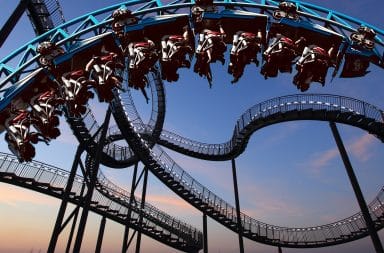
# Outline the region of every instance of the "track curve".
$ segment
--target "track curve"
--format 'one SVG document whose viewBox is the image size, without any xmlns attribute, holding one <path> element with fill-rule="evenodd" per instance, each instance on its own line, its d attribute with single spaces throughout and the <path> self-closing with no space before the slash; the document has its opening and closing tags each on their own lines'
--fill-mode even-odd
<svg viewBox="0 0 384 253">
<path fill-rule="evenodd" d="M 126 191 L 114 184 L 103 175 L 103 173 L 99 172 L 96 186 L 96 190 L 92 199 L 91 210 L 96 213 L 115 221 L 123 225 L 127 225 L 126 216 L 130 208 L 132 212 L 132 220 L 128 225 L 134 229 L 140 231 L 144 234 L 169 246 L 183 251 L 192 252 L 196 252 L 202 248 L 202 235 L 200 231 L 184 222 L 177 219 L 161 211 L 152 205 L 145 203 L 144 208 L 140 209 L 141 203 L 140 198 L 135 197 L 134 203 L 130 205 L 130 194 Z M 19 163 L 16 157 L 12 155 L 0 152 L 0 181 L 19 186 L 61 199 L 65 188 L 67 179 L 69 175 L 68 171 L 43 163 L 36 161 L 26 164 Z M 70 202 L 77 205 L 81 206 L 83 199 L 82 193 L 87 188 L 83 177 L 77 175 L 70 195 Z M 143 216 L 143 224 L 139 225 L 139 215 Z"/>
<path fill-rule="evenodd" d="M 271 99 L 257 104 L 248 109 L 240 116 L 235 125 L 232 136 L 229 141 L 222 143 L 214 144 L 204 143 L 184 137 L 169 131 L 163 130 L 157 143 L 165 147 L 175 151 L 193 157 L 213 161 L 221 161 L 230 160 L 237 157 L 245 150 L 250 137 L 258 130 L 270 125 L 295 120 L 307 120 L 330 121 L 355 126 L 372 134 L 384 143 L 384 112 L 373 105 L 357 99 L 341 96 L 326 94 L 295 94 Z M 145 128 L 141 125 L 133 122 L 133 124 L 144 139 L 149 137 L 146 133 Z M 115 139 L 122 138 L 119 128 L 114 128 Z"/>
<path fill-rule="evenodd" d="M 124 103 L 120 101 L 120 94 L 116 93 L 116 102 L 113 106 L 113 114 L 122 133 L 126 140 L 141 160 L 151 171 L 158 178 L 173 191 L 196 208 L 231 230 L 237 233 L 237 220 L 235 208 L 199 183 L 178 165 L 156 144 L 151 150 L 131 121 L 124 107 Z M 275 246 L 295 248 L 309 248 L 329 246 L 349 242 L 369 235 L 362 214 L 358 213 L 342 220 L 329 224 L 312 227 L 300 228 L 291 228 L 272 225 L 261 222 L 241 213 L 240 217 L 242 222 L 244 236 L 251 240 Z M 329 120 L 342 121 L 347 124 L 358 125 L 361 121 L 365 125 L 380 125 L 380 130 L 368 128 L 381 137 L 383 133 L 383 122 L 380 114 L 373 120 L 357 113 L 353 114 L 349 107 L 338 103 L 338 107 L 346 109 L 346 112 L 326 113 L 327 111 L 319 107 L 321 103 L 299 103 L 300 108 L 296 107 L 294 102 L 283 106 L 285 110 L 283 115 L 277 110 L 279 106 L 272 106 L 271 111 L 258 109 L 258 113 L 248 114 L 250 125 L 237 125 L 239 135 L 243 134 L 247 138 L 245 131 L 254 132 L 258 127 L 272 124 L 283 120 L 286 114 L 289 120 L 307 119 L 322 116 L 321 120 Z M 375 229 L 379 230 L 384 227 L 384 210 L 383 201 L 384 193 L 382 189 L 374 201 L 369 204 L 370 211 L 374 214 L 372 218 L 375 224 Z M 336 107 L 323 103 L 331 108 Z M 256 123 L 262 122 L 260 126 Z"/>
</svg>

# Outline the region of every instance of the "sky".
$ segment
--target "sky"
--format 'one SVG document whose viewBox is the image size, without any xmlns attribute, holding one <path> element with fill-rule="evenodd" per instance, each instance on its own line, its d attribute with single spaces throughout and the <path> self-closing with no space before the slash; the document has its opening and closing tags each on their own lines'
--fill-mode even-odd
<svg viewBox="0 0 384 253">
<path fill-rule="evenodd" d="M 281 226 L 302 227 L 330 223 L 349 216 L 359 211 L 357 203 L 327 122 L 307 121 L 296 121 L 269 126 L 255 132 L 249 141 L 246 151 L 236 159 L 241 211 L 256 219 L 267 223 Z M 209 89 L 207 81 L 188 70 L 179 71 L 181 77 L 178 83 L 165 84 L 167 104 L 164 128 L 183 136 L 206 143 L 221 143 L 230 139 L 236 120 L 245 110 L 258 103 L 275 97 L 299 93 L 292 83 L 292 74 L 281 74 L 276 78 L 264 79 L 256 66 L 248 66 L 242 79 L 235 85 L 230 84 L 231 77 L 226 73 L 226 68 L 217 63 L 212 65 L 213 87 Z M 0 253 L 42 252 L 46 250 L 60 203 L 57 199 L 14 186 L 0 183 Z M 359 129 L 339 124 L 338 127 L 367 202 L 371 201 L 383 186 L 383 174 L 380 168 L 384 161 L 384 152 L 378 139 Z M 308 92 L 343 95 L 362 100 L 384 109 L 383 88 L 384 71 L 375 66 L 370 66 L 371 73 L 362 78 L 348 79 L 335 78 L 331 83 L 329 75 L 325 87 L 315 83 Z M 187 157 L 168 150 L 173 159 L 194 178 L 228 202 L 235 205 L 230 162 L 209 162 Z M 202 214 L 164 186 L 150 173 L 147 194 L 148 202 L 202 230 Z M 383 29 L 384 19 L 381 12 L 384 6 L 382 0 L 350 1 L 343 0 L 337 1 L 308 0 L 308 2 L 344 13 Z M 78 143 L 61 117 L 61 136 L 49 145 L 38 144 L 36 159 L 66 169 L 70 167 Z M 238 236 L 208 217 L 208 241 L 209 252 L 220 253 L 238 252 Z M 1 59 L 35 37 L 28 19 L 25 14 L 0 50 Z M 283 252 L 296 253 L 340 253 L 375 252 L 370 239 L 366 238 L 346 244 L 318 249 L 283 249 Z M 81 1 L 67 0 L 61 2 L 66 21 L 97 9 L 121 2 L 117 0 L 101 1 L 85 0 Z M 124 230 L 123 226 L 108 220 L 103 245 L 103 252 L 115 252 L 120 250 Z M 82 252 L 93 252 L 101 217 L 91 213 L 87 226 Z M 132 168 L 118 170 L 102 167 L 103 172 L 114 182 L 129 191 Z M 143 235 L 142 252 L 178 252 Z M 276 248 L 244 239 L 246 252 L 277 252 Z M 3 0 L 0 21 L 1 27 L 16 5 L 16 1 Z M 145 104 L 141 93 L 133 90 L 136 106 L 145 118 L 152 106 Z M 58 243 L 57 252 L 64 252 L 67 230 Z M 99 119 L 103 118 L 104 105 L 94 105 Z M 9 152 L 4 141 L 0 141 L 0 151 Z M 384 232 L 380 231 L 380 238 L 384 243 Z"/>
</svg>

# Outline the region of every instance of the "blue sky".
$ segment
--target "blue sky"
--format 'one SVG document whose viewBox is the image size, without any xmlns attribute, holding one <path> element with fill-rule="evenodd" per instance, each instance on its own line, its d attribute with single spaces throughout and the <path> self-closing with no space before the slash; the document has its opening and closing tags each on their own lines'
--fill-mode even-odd
<svg viewBox="0 0 384 253">
<path fill-rule="evenodd" d="M 250 140 L 247 149 L 237 160 L 240 203 L 243 212 L 261 221 L 282 226 L 308 226 L 329 223 L 348 216 L 359 210 L 327 122 L 297 121 L 270 126 L 255 133 Z M 181 77 L 179 82 L 166 85 L 167 107 L 165 129 L 196 140 L 209 143 L 219 143 L 227 141 L 230 137 L 237 118 L 250 106 L 271 98 L 298 93 L 291 81 L 293 75 L 283 74 L 273 79 L 264 80 L 255 66 L 248 66 L 242 79 L 235 85 L 230 84 L 231 77 L 226 73 L 226 67 L 213 63 L 213 88 L 209 89 L 206 81 L 188 70 L 180 71 Z M 0 184 L 0 225 L 0 252 L 28 252 L 32 249 L 46 249 L 59 205 L 58 200 L 10 185 Z M 384 161 L 384 153 L 380 141 L 359 129 L 342 125 L 338 126 L 367 201 L 372 200 L 383 185 L 381 166 Z M 384 108 L 382 83 L 384 78 L 384 71 L 374 66 L 370 66 L 371 73 L 362 78 L 350 79 L 336 79 L 331 82 L 329 76 L 325 87 L 315 84 L 311 86 L 309 93 L 326 93 L 350 96 Z M 230 162 L 208 162 L 186 157 L 170 151 L 171 156 L 190 174 L 229 203 L 234 204 L 233 188 Z M 161 184 L 154 176 L 150 174 L 148 192 L 148 202 L 202 229 L 202 215 Z M 313 0 L 308 2 L 332 9 L 360 19 L 383 29 L 384 19 L 381 12 L 384 6 L 382 0 L 356 1 L 329 1 Z M 65 120 L 61 119 L 62 136 L 48 146 L 38 145 L 36 159 L 64 168 L 70 166 L 77 142 L 66 125 Z M 238 252 L 237 236 L 209 218 L 208 236 L 210 252 Z M 0 51 L 0 59 L 33 38 L 34 34 L 25 14 Z M 60 2 L 67 20 L 97 9 L 120 2 L 116 1 L 65 0 Z M 348 244 L 320 249 L 284 249 L 284 252 L 331 252 L 375 252 L 368 237 Z M 120 249 L 123 232 L 123 227 L 108 220 L 103 252 L 115 252 Z M 100 217 L 91 214 L 83 247 L 84 252 L 93 252 Z M 131 169 L 117 170 L 103 168 L 104 172 L 115 182 L 129 189 Z M 142 252 L 172 252 L 176 251 L 143 236 Z M 245 252 L 277 252 L 276 248 L 259 244 L 245 239 Z M 15 6 L 15 1 L 5 0 L 2 4 L 1 26 Z M 136 101 L 140 112 L 147 116 L 150 107 L 137 91 Z M 0 144 L 0 151 L 9 152 L 3 140 Z M 102 112 L 105 104 L 94 109 Z M 62 249 L 65 235 L 57 248 Z M 384 234 L 380 231 L 380 237 L 384 243 Z"/>
</svg>

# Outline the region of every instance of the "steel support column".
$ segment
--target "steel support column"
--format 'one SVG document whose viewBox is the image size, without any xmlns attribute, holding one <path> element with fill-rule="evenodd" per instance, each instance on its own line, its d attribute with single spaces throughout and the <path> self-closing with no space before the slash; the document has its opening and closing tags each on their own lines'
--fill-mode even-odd
<svg viewBox="0 0 384 253">
<path fill-rule="evenodd" d="M 11 32 L 16 25 L 19 20 L 25 11 L 30 0 L 20 0 L 19 3 L 16 8 L 6 22 L 0 31 L 0 47 L 2 46 L 5 41 L 8 37 Z"/>
<path fill-rule="evenodd" d="M 203 237 L 204 242 L 203 240 L 204 253 L 208 253 L 208 243 L 207 226 L 207 216 L 204 212 L 203 214 L 203 235 L 204 239 Z"/>
<path fill-rule="evenodd" d="M 240 206 L 238 188 L 237 177 L 236 170 L 236 166 L 235 161 L 236 160 L 232 159 L 232 170 L 233 178 L 234 190 L 236 206 L 237 222 L 238 233 L 239 243 L 239 251 L 240 253 L 244 253 L 243 232 L 242 234 L 243 229 L 241 221 L 240 210 Z"/>
<path fill-rule="evenodd" d="M 86 224 L 91 203 L 93 194 L 97 179 L 97 175 L 100 163 L 100 159 L 102 150 L 104 145 L 106 135 L 111 115 L 111 110 L 112 109 L 108 108 L 102 128 L 100 138 L 97 144 L 96 151 L 92 154 L 90 159 L 93 159 L 93 170 L 88 173 L 90 181 L 88 186 L 87 193 L 84 200 L 84 204 L 80 220 L 74 247 L 74 252 L 80 252 L 81 246 L 83 239 Z"/>
<path fill-rule="evenodd" d="M 144 174 L 143 185 L 141 201 L 141 211 L 144 207 L 145 203 L 147 186 L 148 172 L 148 168 L 146 167 L 144 167 Z M 142 232 L 138 231 L 136 245 L 136 253 L 140 253 L 141 239 L 141 233 Z M 141 227 L 142 225 L 143 217 L 141 213 L 140 212 L 139 221 L 139 226 Z"/>
<path fill-rule="evenodd" d="M 126 253 L 128 249 L 129 241 L 128 243 L 129 233 L 129 228 L 128 223 L 130 223 L 131 219 L 132 206 L 134 199 L 134 194 L 136 187 L 136 182 L 138 166 L 138 163 L 136 163 L 134 167 L 133 175 L 132 179 L 130 195 L 129 203 L 129 207 L 127 211 L 127 213 L 126 224 L 124 233 L 122 249 L 122 253 Z"/>
<path fill-rule="evenodd" d="M 64 217 L 68 202 L 70 194 L 76 174 L 81 155 L 82 154 L 84 150 L 82 145 L 79 145 L 77 149 L 70 173 L 68 179 L 63 196 L 63 197 L 58 213 L 56 220 L 56 222 L 52 233 L 47 252 L 51 253 L 55 252 L 55 249 L 59 235 L 62 230 L 62 226 Z"/>
<path fill-rule="evenodd" d="M 336 125 L 335 122 L 330 122 L 330 126 L 337 145 L 345 167 L 350 181 L 356 197 L 362 213 L 365 221 L 375 249 L 377 253 L 384 253 L 383 247 L 374 225 L 367 205 L 355 174 L 348 156 L 341 138 Z"/>
<path fill-rule="evenodd" d="M 79 209 L 80 208 L 77 208 L 73 218 L 73 220 L 69 236 L 67 243 L 66 250 L 65 252 L 68 253 L 70 253 L 70 251 L 72 243 L 73 237 L 75 230 L 78 217 Z"/>
<path fill-rule="evenodd" d="M 97 241 L 95 252 L 95 253 L 99 253 L 101 252 L 101 248 L 104 234 L 106 221 L 106 217 L 104 215 L 101 220 L 98 236 Z"/>
</svg>

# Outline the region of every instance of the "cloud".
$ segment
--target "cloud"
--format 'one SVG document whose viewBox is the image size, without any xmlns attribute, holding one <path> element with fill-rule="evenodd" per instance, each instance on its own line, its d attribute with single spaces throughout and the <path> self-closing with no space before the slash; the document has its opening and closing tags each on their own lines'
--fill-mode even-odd
<svg viewBox="0 0 384 253">
<path fill-rule="evenodd" d="M 162 210 L 172 210 L 173 213 L 184 213 L 182 214 L 188 213 L 195 214 L 194 208 L 184 200 L 170 196 L 158 195 L 152 194 L 147 196 L 147 201 L 151 204 Z"/>
<path fill-rule="evenodd" d="M 48 206 L 46 205 L 52 206 L 57 205 L 57 203 L 56 199 L 52 197 L 48 197 L 48 198 L 42 195 L 38 196 L 34 195 L 30 190 L 26 190 L 12 185 L 11 186 L 3 184 L 0 184 L 0 191 L 1 193 L 0 204 L 2 204 L 14 207 L 22 206 L 27 203 L 35 205 L 41 205 Z"/>
<path fill-rule="evenodd" d="M 328 166 L 331 163 L 334 158 L 338 157 L 339 153 L 338 149 L 337 148 L 333 148 L 325 151 L 322 153 L 318 153 L 314 154 L 312 158 L 311 157 L 310 171 L 314 174 L 318 175 L 324 167 Z"/>
<path fill-rule="evenodd" d="M 371 146 L 374 144 L 375 139 L 376 138 L 369 134 L 365 134 L 362 136 L 354 142 L 352 144 L 350 149 L 352 153 L 359 161 L 364 161 L 362 162 L 369 160 L 372 156 L 373 154 Z"/>
<path fill-rule="evenodd" d="M 295 218 L 304 216 L 305 211 L 300 205 L 294 201 L 290 200 L 291 201 L 286 200 L 282 197 L 278 197 L 276 193 L 270 192 L 266 187 L 253 185 L 248 184 L 248 186 L 243 189 L 242 195 L 255 196 L 252 200 L 252 202 L 247 202 L 243 201 L 241 211 L 246 214 L 263 222 L 273 222 L 274 225 L 276 221 L 270 221 L 271 217 L 273 219 L 279 217 L 284 217 L 285 220 L 288 217 Z M 268 221 L 263 219 L 270 219 Z"/>
<path fill-rule="evenodd" d="M 301 130 L 302 126 L 302 122 L 290 122 L 288 123 L 284 123 L 284 131 L 275 131 L 273 135 L 269 136 L 269 137 L 266 143 L 263 144 L 272 146 L 273 145 L 278 144 L 282 141 L 290 137 L 296 133 L 297 132 Z"/>
<path fill-rule="evenodd" d="M 349 155 L 357 159 L 358 161 L 363 162 L 367 161 L 371 158 L 373 154 L 372 149 L 373 151 L 372 144 L 373 146 L 376 138 L 369 134 L 365 134 L 349 143 L 346 143 L 345 146 Z M 339 151 L 337 147 L 330 149 L 320 153 L 316 153 L 310 158 L 311 163 L 309 166 L 311 171 L 314 175 L 318 175 L 323 169 L 331 164 L 335 158 L 340 157 Z"/>
</svg>

